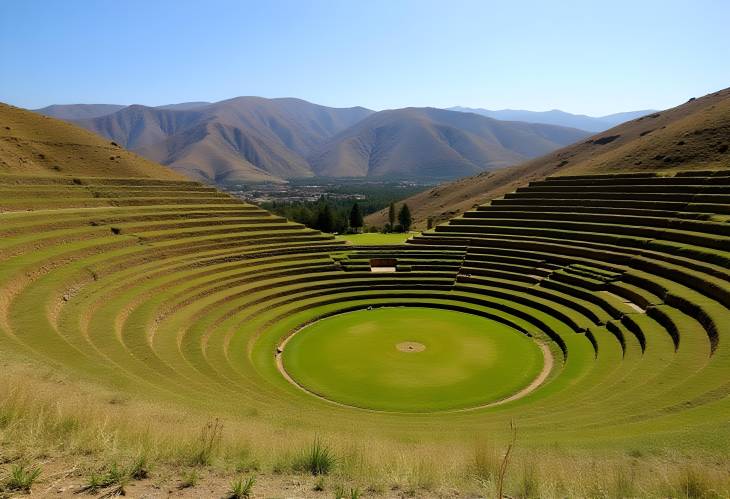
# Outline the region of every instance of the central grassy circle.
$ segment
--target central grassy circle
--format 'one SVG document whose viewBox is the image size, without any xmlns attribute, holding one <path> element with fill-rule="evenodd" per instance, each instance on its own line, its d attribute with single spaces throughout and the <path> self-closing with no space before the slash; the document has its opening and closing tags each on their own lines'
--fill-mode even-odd
<svg viewBox="0 0 730 499">
<path fill-rule="evenodd" d="M 475 407 L 508 397 L 528 385 L 539 373 L 543 365 L 542 351 L 532 339 L 512 328 L 499 322 L 471 314 L 434 308 L 412 307 L 393 307 L 344 313 L 318 321 L 300 330 L 287 342 L 282 354 L 283 367 L 289 376 L 304 389 L 327 399 L 352 406 L 389 411 L 424 412 Z"/>
</svg>

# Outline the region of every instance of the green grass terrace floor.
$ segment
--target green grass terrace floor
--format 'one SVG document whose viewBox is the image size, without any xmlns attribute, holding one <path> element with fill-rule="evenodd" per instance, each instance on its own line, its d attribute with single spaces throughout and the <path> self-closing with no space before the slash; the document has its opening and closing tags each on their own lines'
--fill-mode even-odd
<svg viewBox="0 0 730 499">
<path fill-rule="evenodd" d="M 394 307 L 350 312 L 321 320 L 296 332 L 286 344 L 283 354 L 283 368 L 302 387 L 324 398 L 356 407 L 378 410 L 425 412 L 476 407 L 505 398 L 529 384 L 539 373 L 544 363 L 538 346 L 525 335 L 499 322 L 475 315 L 453 311 L 414 307 Z"/>
<path fill-rule="evenodd" d="M 376 245 L 399 244 L 404 243 L 408 238 L 418 234 L 411 231 L 411 233 L 373 233 L 351 234 L 345 234 L 337 236 L 338 239 L 349 242 L 355 245 Z"/>
</svg>

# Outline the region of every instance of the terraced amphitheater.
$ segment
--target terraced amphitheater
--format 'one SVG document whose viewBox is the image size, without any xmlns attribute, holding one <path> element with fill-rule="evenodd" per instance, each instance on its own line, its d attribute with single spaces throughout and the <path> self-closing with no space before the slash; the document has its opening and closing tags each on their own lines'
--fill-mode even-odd
<svg viewBox="0 0 730 499">
<path fill-rule="evenodd" d="M 689 437 L 711 441 L 728 418 L 730 314 L 730 172 L 720 171 L 657 176 L 648 174 L 549 178 L 519 190 L 396 247 L 356 248 L 190 181 L 1 176 L 2 219 L 0 328 L 4 348 L 22 352 L 118 389 L 233 416 L 254 408 L 268 418 L 280 413 L 295 424 L 315 430 L 328 422 L 358 432 L 440 434 L 442 438 L 463 438 L 471 433 L 498 433 L 511 417 L 534 442 Z M 349 405 L 309 391 L 290 379 L 277 360 L 288 335 L 306 325 L 329 316 L 376 307 L 410 307 L 455 311 L 488 319 L 508 327 L 498 334 L 520 334 L 547 348 L 555 363 L 540 384 L 505 403 L 476 399 L 474 406 L 450 407 L 424 393 L 417 401 L 374 411 L 357 403 L 358 384 L 344 390 Z M 375 258 L 395 260 L 397 272 L 373 273 L 368 263 Z M 491 391 L 489 378 L 469 389 Z M 338 372 L 332 362 L 323 377 Z"/>
<path fill-rule="evenodd" d="M 464 473 L 477 442 L 488 441 L 501 449 L 513 421 L 524 451 L 584 453 L 594 457 L 634 449 L 702 449 L 727 452 L 730 388 L 730 170 L 555 177 L 533 183 L 411 239 L 404 245 L 358 247 L 276 216 L 201 184 L 184 180 L 0 174 L 0 348 L 9 357 L 26 359 L 115 394 L 111 412 L 124 412 L 125 399 L 141 405 L 135 412 L 154 415 L 133 431 L 132 447 L 152 449 L 157 437 L 139 435 L 168 428 L 173 434 L 207 417 L 217 417 L 240 432 L 227 436 L 234 444 L 258 446 L 252 450 L 276 472 L 277 455 L 289 455 L 317 435 L 333 443 L 344 469 L 380 469 L 376 483 L 409 483 L 415 490 L 438 489 L 427 477 Z M 568 495 L 591 495 L 576 476 Z M 197 433 L 176 438 L 196 442 Z"/>
</svg>

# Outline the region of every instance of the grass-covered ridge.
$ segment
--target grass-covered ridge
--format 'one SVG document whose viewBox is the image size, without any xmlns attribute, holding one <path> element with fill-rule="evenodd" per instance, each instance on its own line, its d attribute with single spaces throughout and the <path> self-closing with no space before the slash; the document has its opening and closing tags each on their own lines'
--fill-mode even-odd
<svg viewBox="0 0 730 499">
<path fill-rule="evenodd" d="M 193 182 L 117 178 L 0 176 L 0 345 L 4 365 L 0 407 L 0 431 L 9 462 L 33 471 L 40 451 L 81 461 L 90 457 L 103 462 L 81 475 L 108 476 L 113 461 L 128 472 L 142 455 L 161 465 L 239 467 L 243 485 L 254 468 L 263 478 L 275 471 L 305 473 L 315 439 L 332 458 L 327 476 L 350 485 L 377 490 L 460 491 L 492 495 L 511 420 L 519 429 L 515 458 L 506 475 L 508 494 L 523 495 L 526 488 L 547 496 L 590 496 L 595 490 L 634 490 L 625 496 L 677 496 L 690 485 L 725 496 L 727 446 L 730 278 L 730 176 L 723 172 L 668 175 L 558 177 L 534 184 L 399 244 L 355 245 L 306 228 Z M 369 412 L 320 399 L 287 381 L 277 366 L 277 350 L 292 331 L 323 318 L 370 307 L 407 305 L 466 311 L 521 331 L 523 340 L 547 343 L 555 363 L 549 377 L 527 395 L 498 405 L 454 413 Z M 376 261 L 395 263 L 396 272 L 372 273 L 369 267 Z M 550 459 L 537 463 L 529 458 L 538 450 Z M 602 472 L 589 471 L 597 460 Z"/>
</svg>

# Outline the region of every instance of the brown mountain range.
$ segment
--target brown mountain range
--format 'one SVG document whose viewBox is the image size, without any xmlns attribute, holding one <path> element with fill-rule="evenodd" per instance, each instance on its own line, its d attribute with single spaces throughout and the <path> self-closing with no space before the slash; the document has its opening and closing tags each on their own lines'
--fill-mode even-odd
<svg viewBox="0 0 730 499">
<path fill-rule="evenodd" d="M 429 108 L 409 108 L 375 113 L 364 108 L 331 108 L 296 99 L 267 99 L 256 97 L 241 97 L 210 104 L 200 103 L 155 107 L 132 105 L 103 116 L 72 121 L 144 156 L 192 177 L 219 184 L 256 181 L 273 181 L 312 176 L 349 177 L 387 177 L 448 180 L 518 163 L 576 141 L 586 136 L 586 132 L 560 126 L 501 121 L 473 114 Z M 56 111 L 75 115 L 78 111 L 68 107 Z"/>
<path fill-rule="evenodd" d="M 359 121 L 373 111 L 362 108 L 332 108 L 315 105 L 299 99 L 267 99 L 255 97 L 240 97 L 233 99 L 186 109 L 155 108 L 136 105 L 127 107 L 112 114 L 88 120 L 73 121 L 80 125 L 189 176 L 216 183 L 251 181 L 281 181 L 286 178 L 305 177 L 314 175 L 304 157 L 312 149 L 330 137 Z"/>
<path fill-rule="evenodd" d="M 395 177 L 449 179 L 512 165 L 584 138 L 588 134 L 580 130 L 550 125 L 500 121 L 470 113 L 461 113 L 433 108 L 406 108 L 375 113 L 329 140 L 308 157 L 314 173 L 321 176 L 382 177 Z"/>
<path fill-rule="evenodd" d="M 430 216 L 437 223 L 500 196 L 532 181 L 542 179 L 550 175 L 567 175 L 627 172 L 730 168 L 730 88 L 686 102 L 679 106 L 630 121 L 569 146 L 516 166 L 493 172 L 486 172 L 435 187 L 405 200 L 411 209 L 417 227 L 423 228 Z M 382 227 L 388 214 L 383 210 L 366 217 L 366 223 Z"/>
</svg>

